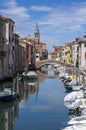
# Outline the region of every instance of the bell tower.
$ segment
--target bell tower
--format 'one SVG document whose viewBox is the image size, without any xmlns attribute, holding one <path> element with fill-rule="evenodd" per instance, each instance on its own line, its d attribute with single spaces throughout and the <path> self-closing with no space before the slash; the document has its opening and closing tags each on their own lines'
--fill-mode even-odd
<svg viewBox="0 0 86 130">
<path fill-rule="evenodd" d="M 40 35 L 39 30 L 38 23 L 36 23 L 35 32 L 34 33 L 34 37 L 37 45 L 38 43 L 39 45 L 40 39 Z"/>
</svg>

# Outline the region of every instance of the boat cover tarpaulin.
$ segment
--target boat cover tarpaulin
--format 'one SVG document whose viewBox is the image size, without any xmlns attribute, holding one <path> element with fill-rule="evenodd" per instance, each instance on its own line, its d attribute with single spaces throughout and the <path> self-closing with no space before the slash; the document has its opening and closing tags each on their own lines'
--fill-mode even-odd
<svg viewBox="0 0 86 130">
<path fill-rule="evenodd" d="M 25 75 L 28 76 L 37 76 L 37 75 L 34 71 L 30 71 Z"/>
<path fill-rule="evenodd" d="M 86 130 L 86 124 L 79 124 L 77 125 L 73 125 L 66 127 L 63 129 L 61 130 Z"/>
<path fill-rule="evenodd" d="M 80 99 L 77 99 L 73 102 L 65 102 L 64 105 L 69 109 L 73 109 L 71 110 L 76 109 L 79 107 L 80 107 L 80 106 L 82 103 Z"/>
<path fill-rule="evenodd" d="M 77 99 L 85 97 L 84 96 L 84 95 L 83 91 L 75 91 L 70 93 L 64 97 L 64 102 L 72 102 L 76 100 Z"/>
</svg>

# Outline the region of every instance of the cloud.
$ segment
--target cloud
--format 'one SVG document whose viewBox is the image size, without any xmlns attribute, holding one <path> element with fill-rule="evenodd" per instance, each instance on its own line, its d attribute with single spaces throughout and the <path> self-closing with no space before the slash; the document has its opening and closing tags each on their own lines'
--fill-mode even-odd
<svg viewBox="0 0 86 130">
<path fill-rule="evenodd" d="M 40 23 L 40 27 L 42 31 L 42 33 L 46 32 L 48 35 L 48 39 L 50 39 L 51 39 L 51 36 L 53 40 L 51 40 L 53 41 L 49 40 L 48 44 L 49 43 L 50 45 L 52 41 L 52 45 L 53 43 L 54 45 L 57 38 L 57 42 L 58 40 L 61 45 L 63 40 L 63 45 L 64 43 L 64 42 L 68 42 L 75 39 L 75 37 L 77 37 L 84 33 L 86 29 L 85 27 L 86 25 L 86 2 L 82 3 L 77 3 L 77 4 L 75 3 L 70 6 L 71 7 L 65 6 L 59 7 L 55 8 L 50 12 L 41 18 L 42 19 L 37 22 Z M 69 35 L 70 33 L 70 37 L 68 37 Z M 51 35 L 52 32 L 52 36 Z M 50 38 L 49 37 L 50 35 Z"/>
<path fill-rule="evenodd" d="M 48 11 L 52 11 L 52 7 L 44 6 L 32 6 L 28 9 L 35 11 L 46 11 L 44 12 Z"/>
<path fill-rule="evenodd" d="M 63 7 L 63 9 L 61 8 L 57 8 L 52 10 L 52 12 L 51 12 L 47 15 L 45 16 L 47 17 L 42 17 L 44 18 L 39 21 L 40 23 L 41 24 L 49 26 L 51 26 L 51 28 L 57 28 L 55 27 L 59 28 L 58 27 L 62 30 L 62 28 L 65 30 L 70 30 L 70 32 L 72 27 L 73 27 L 72 32 L 74 28 L 74 31 L 77 30 L 81 29 L 86 22 L 86 2 L 84 6 L 82 2 L 82 6 L 80 5 L 81 6 L 76 5 L 75 7 L 75 5 L 69 8 L 70 7 Z"/>
<path fill-rule="evenodd" d="M 29 28 L 30 23 L 28 22 L 30 18 L 30 15 L 27 8 L 23 6 L 19 6 L 15 0 L 9 0 L 4 2 L 4 0 L 3 1 L 4 5 L 3 3 L 3 8 L 0 9 L 1 14 L 6 16 L 6 17 L 10 18 L 15 22 L 16 28 L 16 32 L 21 36 L 27 35 L 26 34 L 25 29 L 26 31 L 28 26 Z"/>
<path fill-rule="evenodd" d="M 15 0 L 11 0 L 13 1 L 6 1 L 4 5 L 4 8 L 2 9 L 0 9 L 0 11 L 2 14 L 7 16 L 8 17 L 12 18 L 16 23 L 17 24 L 19 24 L 17 25 L 24 23 L 22 22 L 27 22 L 30 17 L 30 14 L 29 16 L 28 12 L 27 8 L 26 8 L 22 6 L 18 6 Z"/>
<path fill-rule="evenodd" d="M 79 35 L 79 31 L 81 33 L 86 32 L 86 27 L 85 29 L 86 23 L 86 2 L 74 3 L 70 4 L 70 6 L 64 5 L 55 6 L 55 8 L 53 7 L 47 6 L 43 6 L 37 5 L 39 6 L 31 5 L 30 7 L 26 7 L 22 5 L 23 6 L 19 6 L 15 0 L 9 0 L 4 2 L 4 0 L 2 0 L 3 4 L 3 8 L 0 9 L 1 14 L 11 18 L 15 21 L 16 29 L 20 36 L 28 34 L 29 31 L 30 35 L 34 34 L 35 27 L 35 23 L 38 22 L 40 31 L 41 39 L 42 37 L 41 41 L 46 41 L 47 45 L 49 44 L 49 46 L 53 44 L 54 46 L 55 42 L 55 41 L 59 41 L 59 44 L 63 43 L 69 40 L 71 40 L 75 37 L 78 32 Z M 70 33 L 71 37 L 68 37 Z M 44 5 L 44 3 L 42 4 Z"/>
</svg>

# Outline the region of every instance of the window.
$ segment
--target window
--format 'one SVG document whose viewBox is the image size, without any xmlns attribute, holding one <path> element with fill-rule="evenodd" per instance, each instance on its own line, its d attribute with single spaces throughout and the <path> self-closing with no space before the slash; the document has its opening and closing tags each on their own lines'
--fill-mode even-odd
<svg viewBox="0 0 86 130">
<path fill-rule="evenodd" d="M 9 36 L 9 42 L 11 42 L 11 38 Z"/>
<path fill-rule="evenodd" d="M 12 37 L 12 42 L 14 42 L 14 37 Z"/>
<path fill-rule="evenodd" d="M 84 44 L 84 47 L 86 47 L 86 44 Z"/>
<path fill-rule="evenodd" d="M 14 26 L 12 26 L 12 32 L 14 32 Z"/>
<path fill-rule="evenodd" d="M 36 56 L 36 58 L 39 58 L 39 56 Z"/>
<path fill-rule="evenodd" d="M 14 45 L 13 47 L 13 52 L 14 50 Z"/>
<path fill-rule="evenodd" d="M 79 46 L 77 46 L 77 52 L 79 50 Z"/>
<path fill-rule="evenodd" d="M 85 60 L 86 58 L 86 51 L 85 53 Z"/>
</svg>

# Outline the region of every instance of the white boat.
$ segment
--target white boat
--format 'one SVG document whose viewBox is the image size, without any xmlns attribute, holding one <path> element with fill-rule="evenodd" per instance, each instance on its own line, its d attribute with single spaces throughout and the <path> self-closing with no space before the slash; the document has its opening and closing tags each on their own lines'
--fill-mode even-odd
<svg viewBox="0 0 86 130">
<path fill-rule="evenodd" d="M 86 108 L 81 111 L 81 115 L 86 115 Z"/>
<path fill-rule="evenodd" d="M 77 83 L 77 81 L 75 80 L 73 80 L 69 82 L 64 85 L 73 85 Z"/>
<path fill-rule="evenodd" d="M 86 124 L 80 124 L 78 125 L 73 125 L 66 127 L 63 129 L 61 130 L 86 130 Z"/>
<path fill-rule="evenodd" d="M 80 90 L 83 86 L 83 84 L 81 83 L 79 84 L 77 84 L 72 87 L 72 90 L 75 91 Z"/>
<path fill-rule="evenodd" d="M 86 108 L 86 98 L 82 99 L 80 99 L 81 105 L 80 104 L 79 108 L 84 109 Z"/>
<path fill-rule="evenodd" d="M 69 125 L 73 125 L 77 124 L 78 125 L 82 124 L 86 124 L 86 115 L 81 116 L 75 117 L 71 119 L 70 118 L 70 122 L 69 120 L 67 124 Z"/>
<path fill-rule="evenodd" d="M 34 71 L 30 71 L 25 75 L 25 79 L 32 79 L 30 80 L 34 79 L 37 79 L 38 77 L 37 73 Z"/>
<path fill-rule="evenodd" d="M 34 76 L 32 77 L 37 77 L 37 75 L 35 71 L 30 71 L 26 74 L 27 77 Z"/>
<path fill-rule="evenodd" d="M 81 103 L 82 102 L 78 99 L 74 100 L 76 101 L 70 102 L 65 102 L 64 104 L 68 109 L 73 110 L 74 110 L 80 107 Z"/>
<path fill-rule="evenodd" d="M 78 91 L 74 91 L 70 93 L 64 97 L 64 102 L 72 102 L 76 100 L 77 99 L 85 98 L 84 97 L 84 91 L 82 90 Z"/>
<path fill-rule="evenodd" d="M 76 84 L 65 86 L 65 88 L 69 90 L 76 91 L 80 90 L 83 86 L 83 84 L 81 83 L 76 83 Z"/>
<path fill-rule="evenodd" d="M 64 71 L 60 68 L 59 70 L 60 74 L 59 72 L 59 78 L 64 77 L 67 79 L 67 78 L 69 74 L 68 73 Z"/>
<path fill-rule="evenodd" d="M 86 98 L 81 98 L 83 99 L 77 99 L 73 102 L 65 102 L 64 104 L 67 108 L 72 110 L 75 109 L 79 108 L 84 109 L 86 108 Z"/>
</svg>

